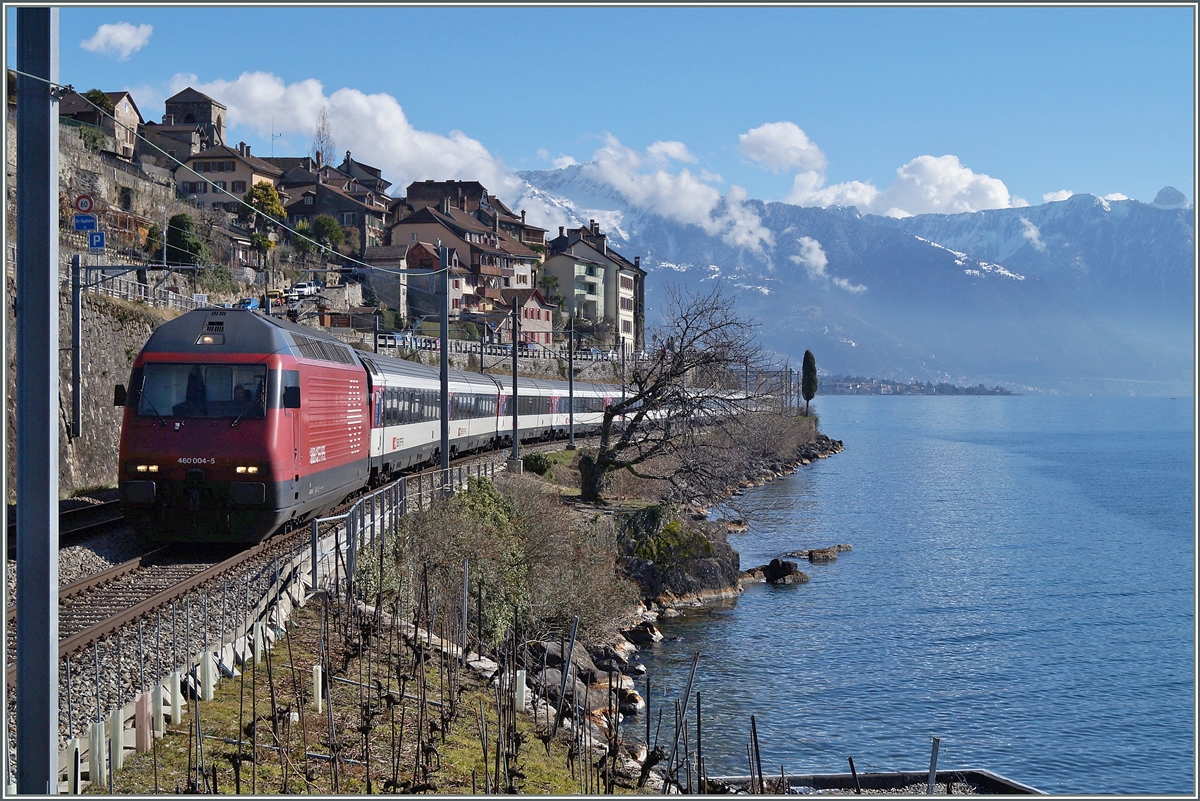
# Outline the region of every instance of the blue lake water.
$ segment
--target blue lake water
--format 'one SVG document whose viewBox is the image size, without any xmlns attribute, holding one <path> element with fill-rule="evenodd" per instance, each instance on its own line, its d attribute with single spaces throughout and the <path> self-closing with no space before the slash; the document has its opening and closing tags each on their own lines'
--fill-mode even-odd
<svg viewBox="0 0 1200 801">
<path fill-rule="evenodd" d="M 986 768 L 1052 793 L 1194 793 L 1194 511 L 1193 406 L 1191 398 L 967 397 L 829 397 L 817 399 L 823 432 L 845 442 L 845 451 L 739 498 L 752 520 L 749 533 L 729 536 L 746 569 L 791 550 L 849 542 L 854 548 L 829 565 L 800 564 L 812 581 L 791 587 L 752 586 L 733 605 L 659 623 L 668 640 L 642 652 L 652 678 L 654 717 L 664 708 L 661 738 L 668 736 L 671 703 L 682 695 L 693 652 L 701 652 L 695 687 L 702 695 L 704 751 L 710 775 L 745 774 L 750 714 L 755 714 L 765 772 L 847 772 L 849 755 L 861 771 L 927 769 L 932 736 L 941 737 L 939 768 Z"/>
</svg>

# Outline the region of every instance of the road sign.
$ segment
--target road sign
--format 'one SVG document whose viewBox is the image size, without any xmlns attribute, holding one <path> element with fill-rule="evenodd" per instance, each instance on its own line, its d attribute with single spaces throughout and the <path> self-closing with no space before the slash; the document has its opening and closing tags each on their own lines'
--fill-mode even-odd
<svg viewBox="0 0 1200 801">
<path fill-rule="evenodd" d="M 78 196 L 75 202 L 75 207 L 81 214 L 89 214 L 93 208 L 93 199 L 87 194 Z"/>
<path fill-rule="evenodd" d="M 102 231 L 91 231 L 88 236 L 90 253 L 103 253 L 105 249 L 105 233 Z"/>
<path fill-rule="evenodd" d="M 76 231 L 95 231 L 97 221 L 95 216 L 86 214 L 76 214 L 74 217 L 74 226 Z"/>
</svg>

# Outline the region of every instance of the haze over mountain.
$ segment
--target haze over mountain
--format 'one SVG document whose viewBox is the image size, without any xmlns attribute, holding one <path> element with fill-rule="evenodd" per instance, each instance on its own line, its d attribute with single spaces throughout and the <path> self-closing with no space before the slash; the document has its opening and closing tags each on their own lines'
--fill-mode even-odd
<svg viewBox="0 0 1200 801">
<path fill-rule="evenodd" d="M 516 203 L 537 218 L 572 227 L 596 221 L 612 246 L 628 257 L 640 255 L 647 272 L 647 322 L 655 322 L 655 303 L 666 284 L 705 285 L 717 280 L 737 295 L 740 308 L 760 324 L 763 343 L 797 366 L 805 349 L 813 350 L 822 373 L 995 385 L 1021 391 L 1189 395 L 1193 379 L 1194 215 L 1183 194 L 1166 187 L 1153 204 L 1080 195 L 1042 205 L 955 214 L 926 214 L 901 219 L 861 214 L 857 209 L 804 207 L 727 196 L 698 223 L 682 222 L 643 209 L 579 164 L 558 170 L 518 173 L 527 185 Z"/>
</svg>

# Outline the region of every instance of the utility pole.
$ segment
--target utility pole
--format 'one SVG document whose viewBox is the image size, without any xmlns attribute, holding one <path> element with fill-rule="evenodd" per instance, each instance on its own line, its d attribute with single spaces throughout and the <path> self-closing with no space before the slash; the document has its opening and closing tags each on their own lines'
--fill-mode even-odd
<svg viewBox="0 0 1200 801">
<path fill-rule="evenodd" d="M 512 331 L 512 392 L 511 396 L 513 429 L 512 444 L 512 452 L 507 466 L 508 472 L 519 473 L 523 472 L 523 465 L 519 457 L 518 378 L 518 357 L 517 352 L 519 328 L 518 323 L 518 313 L 519 304 L 515 294 L 513 298 L 512 321 L 511 327 Z"/>
<path fill-rule="evenodd" d="M 71 360 L 72 372 L 72 414 L 70 438 L 78 438 L 81 433 L 82 403 L 81 392 L 81 356 L 82 286 L 81 277 L 82 255 L 73 255 L 71 262 L 72 316 Z"/>
<path fill-rule="evenodd" d="M 16 544 L 17 560 L 17 679 L 16 712 L 17 762 L 16 791 L 21 794 L 58 795 L 58 675 L 58 545 L 59 390 L 58 375 L 58 99 L 51 93 L 58 82 L 59 8 L 25 7 L 16 10 L 17 77 L 18 113 L 17 166 L 17 413 L 16 430 L 18 500 Z"/>
<path fill-rule="evenodd" d="M 449 271 L 450 262 L 449 249 L 439 244 L 440 277 L 441 295 L 440 324 L 440 396 L 441 400 L 440 419 L 441 442 L 440 447 L 440 466 L 443 471 L 448 471 L 450 456 L 449 449 L 450 401 L 448 389 L 449 351 Z M 447 477 L 444 472 L 443 481 Z"/>
<path fill-rule="evenodd" d="M 575 335 L 575 310 L 576 300 L 573 294 L 572 300 L 569 325 L 570 335 L 570 340 L 568 344 L 569 368 L 568 380 L 569 386 L 569 425 L 567 450 L 576 450 L 574 435 L 574 378 L 575 374 L 574 365 Z"/>
</svg>

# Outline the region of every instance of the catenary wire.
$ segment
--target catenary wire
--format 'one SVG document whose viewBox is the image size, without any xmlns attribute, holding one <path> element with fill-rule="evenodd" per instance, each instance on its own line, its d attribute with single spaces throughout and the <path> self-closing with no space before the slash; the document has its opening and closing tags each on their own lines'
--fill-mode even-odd
<svg viewBox="0 0 1200 801">
<path fill-rule="evenodd" d="M 53 82 L 43 77 L 29 74 L 7 67 L 9 71 L 19 76 L 33 79 L 48 85 L 57 97 L 66 92 L 74 92 L 100 114 L 109 119 L 136 138 L 195 177 L 212 185 L 217 192 L 229 197 L 256 215 L 263 213 L 241 198 L 217 186 L 181 161 L 154 144 L 81 93 L 77 93 L 72 85 Z M 325 253 L 334 253 L 344 260 L 368 269 L 388 274 L 433 276 L 450 271 L 449 267 L 416 271 L 412 270 L 395 270 L 369 264 L 349 256 L 343 255 L 297 231 L 283 222 L 272 219 L 272 222 L 293 236 L 308 242 Z"/>
</svg>

